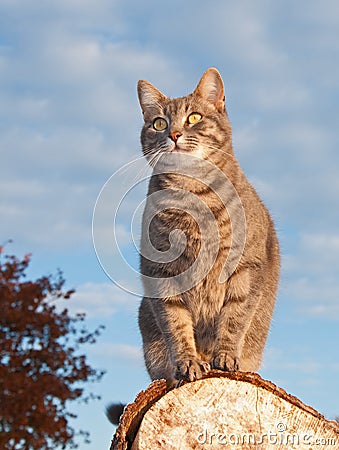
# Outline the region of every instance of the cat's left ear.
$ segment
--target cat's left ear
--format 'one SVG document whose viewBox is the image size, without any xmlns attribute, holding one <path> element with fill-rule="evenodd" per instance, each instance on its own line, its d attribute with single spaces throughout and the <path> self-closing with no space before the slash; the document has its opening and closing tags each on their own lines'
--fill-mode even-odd
<svg viewBox="0 0 339 450">
<path fill-rule="evenodd" d="M 156 108 L 161 108 L 166 98 L 167 97 L 163 94 L 149 82 L 145 80 L 139 80 L 137 87 L 139 101 L 143 114 L 147 113 L 148 110 Z"/>
<path fill-rule="evenodd" d="M 215 105 L 217 109 L 221 112 L 225 110 L 225 100 L 224 87 L 222 79 L 220 74 L 217 69 L 213 68 L 209 68 L 203 75 L 198 84 L 193 94 L 201 97 Z"/>
</svg>

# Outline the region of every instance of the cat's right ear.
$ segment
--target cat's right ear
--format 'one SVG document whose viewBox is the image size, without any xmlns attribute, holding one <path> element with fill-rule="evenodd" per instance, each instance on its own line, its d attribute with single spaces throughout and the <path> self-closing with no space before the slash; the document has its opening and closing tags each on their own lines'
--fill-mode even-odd
<svg viewBox="0 0 339 450">
<path fill-rule="evenodd" d="M 146 114 L 148 110 L 152 109 L 157 108 L 157 109 L 162 108 L 164 102 L 167 97 L 163 94 L 149 82 L 144 80 L 139 80 L 137 88 L 138 92 L 138 96 L 140 104 L 143 114 Z"/>
</svg>

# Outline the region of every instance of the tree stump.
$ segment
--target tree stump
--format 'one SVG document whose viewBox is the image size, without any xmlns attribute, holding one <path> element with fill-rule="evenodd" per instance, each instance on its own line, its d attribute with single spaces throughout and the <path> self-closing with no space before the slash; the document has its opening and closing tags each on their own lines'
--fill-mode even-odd
<svg viewBox="0 0 339 450">
<path fill-rule="evenodd" d="M 254 373 L 211 371 L 200 380 L 190 383 L 183 383 L 180 387 L 167 392 L 165 380 L 158 380 L 151 383 L 147 390 L 139 393 L 134 403 L 127 405 L 111 445 L 111 450 L 149 450 L 162 449 L 171 450 L 232 448 L 237 449 L 339 449 L 339 423 L 327 420 L 314 409 Z"/>
</svg>

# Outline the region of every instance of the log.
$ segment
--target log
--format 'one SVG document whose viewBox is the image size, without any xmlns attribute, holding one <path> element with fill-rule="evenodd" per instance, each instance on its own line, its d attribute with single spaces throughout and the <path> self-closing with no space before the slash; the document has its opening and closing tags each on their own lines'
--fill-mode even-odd
<svg viewBox="0 0 339 450">
<path fill-rule="evenodd" d="M 184 383 L 179 387 L 168 392 L 165 380 L 157 380 L 151 383 L 147 390 L 140 392 L 134 402 L 126 406 L 109 450 L 198 449 L 218 449 L 222 448 L 243 449 L 339 449 L 339 424 L 335 421 L 326 420 L 319 412 L 270 382 L 253 373 L 211 371 L 201 379 L 190 383 Z"/>
</svg>

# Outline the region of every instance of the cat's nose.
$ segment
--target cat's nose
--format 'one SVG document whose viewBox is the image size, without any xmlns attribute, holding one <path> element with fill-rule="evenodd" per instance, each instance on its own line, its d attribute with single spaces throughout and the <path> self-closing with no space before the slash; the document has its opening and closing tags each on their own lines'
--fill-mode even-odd
<svg viewBox="0 0 339 450">
<path fill-rule="evenodd" d="M 170 132 L 170 134 L 169 135 L 172 140 L 176 143 L 180 136 L 182 136 L 182 133 L 181 133 L 177 131 L 173 131 L 175 132 Z"/>
</svg>

